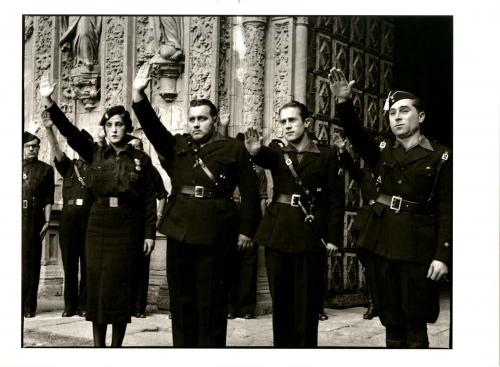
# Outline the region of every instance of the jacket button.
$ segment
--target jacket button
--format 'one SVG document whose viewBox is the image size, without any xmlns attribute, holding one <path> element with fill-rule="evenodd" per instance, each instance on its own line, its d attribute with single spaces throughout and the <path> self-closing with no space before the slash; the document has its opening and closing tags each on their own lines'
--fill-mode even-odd
<svg viewBox="0 0 500 367">
<path fill-rule="evenodd" d="M 397 181 L 398 184 L 402 184 L 402 180 L 401 179 Z"/>
</svg>

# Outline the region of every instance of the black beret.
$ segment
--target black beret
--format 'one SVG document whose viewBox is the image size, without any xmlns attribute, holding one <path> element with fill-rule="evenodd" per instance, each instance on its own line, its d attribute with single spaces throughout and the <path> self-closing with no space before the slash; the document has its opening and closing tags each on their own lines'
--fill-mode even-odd
<svg viewBox="0 0 500 367">
<path fill-rule="evenodd" d="M 37 140 L 38 144 L 40 144 L 40 139 L 35 135 L 27 131 L 24 131 L 23 134 L 23 144 L 24 144 L 33 140 Z"/>
<path fill-rule="evenodd" d="M 105 123 L 112 117 L 115 115 L 119 115 L 122 116 L 123 122 L 125 123 L 127 132 L 132 132 L 132 123 L 129 112 L 121 105 L 117 105 L 108 109 L 101 118 L 100 125 L 104 127 Z"/>
</svg>

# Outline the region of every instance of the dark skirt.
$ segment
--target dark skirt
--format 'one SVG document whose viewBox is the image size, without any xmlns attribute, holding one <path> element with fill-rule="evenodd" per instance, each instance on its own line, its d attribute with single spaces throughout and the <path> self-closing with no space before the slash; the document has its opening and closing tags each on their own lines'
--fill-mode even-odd
<svg viewBox="0 0 500 367">
<path fill-rule="evenodd" d="M 132 313 L 137 283 L 139 262 L 144 242 L 144 222 L 141 208 L 129 206 L 116 208 L 105 207 L 94 204 L 91 209 L 87 230 L 86 243 L 87 273 L 87 320 L 102 324 L 130 322 Z"/>
</svg>

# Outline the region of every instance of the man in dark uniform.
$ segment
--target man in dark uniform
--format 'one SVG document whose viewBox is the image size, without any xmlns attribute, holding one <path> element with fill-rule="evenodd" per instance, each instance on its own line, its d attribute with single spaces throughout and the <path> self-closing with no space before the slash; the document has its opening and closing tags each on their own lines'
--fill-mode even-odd
<svg viewBox="0 0 500 367">
<path fill-rule="evenodd" d="M 269 147 L 262 146 L 262 138 L 255 129 L 248 129 L 245 135 L 245 145 L 255 163 L 260 166 L 271 171 L 273 182 L 273 197 L 255 237 L 256 242 L 266 247 L 266 262 L 270 289 L 273 305 L 273 339 L 275 347 L 317 347 L 318 319 L 324 284 L 323 274 L 325 246 L 329 255 L 335 254 L 342 242 L 344 205 L 344 177 L 338 174 L 339 168 L 335 150 L 314 144 L 306 130 L 312 121 L 304 104 L 294 101 L 284 105 L 280 110 L 280 122 L 283 128 L 287 145 L 281 149 L 276 143 Z"/>
<path fill-rule="evenodd" d="M 145 64 L 140 69 L 133 84 L 133 108 L 146 135 L 159 155 L 161 164 L 171 178 L 172 190 L 159 231 L 167 236 L 167 273 L 172 321 L 173 343 L 175 347 L 191 347 L 200 346 L 223 347 L 226 342 L 227 317 L 228 255 L 236 242 L 242 249 L 252 246 L 251 240 L 259 221 L 260 215 L 256 176 L 248 155 L 242 143 L 233 138 L 222 136 L 216 133 L 217 109 L 209 100 L 203 99 L 191 101 L 188 113 L 187 134 L 172 134 L 164 127 L 143 92 L 149 82 L 149 65 Z M 240 189 L 242 200 L 239 213 L 231 195 L 237 185 Z"/>
<path fill-rule="evenodd" d="M 38 156 L 40 145 L 40 139 L 29 132 L 23 132 L 23 163 L 22 186 L 22 304 L 24 317 L 31 318 L 35 316 L 37 305 L 37 296 L 40 272 L 42 248 L 42 241 L 49 226 L 51 211 L 54 198 L 54 172 L 51 166 L 38 160 Z"/>
<path fill-rule="evenodd" d="M 383 141 L 377 145 L 373 138 L 367 134 L 355 113 L 351 98 L 351 90 L 354 80 L 348 83 L 340 70 L 332 69 L 330 73 L 331 88 L 338 101 L 337 112 L 346 134 L 365 162 L 374 172 L 379 194 L 375 200 L 377 204 L 369 214 L 365 228 L 361 231 L 358 244 L 369 252 L 366 265 L 368 276 L 372 278 L 374 302 L 378 309 L 381 322 L 386 328 L 386 343 L 388 347 L 428 348 L 427 322 L 434 323 L 439 316 L 439 291 L 437 282 L 447 274 L 451 258 L 452 195 L 452 169 L 449 150 L 443 146 L 429 141 L 420 131 L 420 124 L 426 119 L 421 101 L 411 93 L 399 91 L 389 94 L 385 108 L 389 113 L 390 128 L 396 139 L 394 144 Z"/>
<path fill-rule="evenodd" d="M 151 254 L 144 254 L 140 266 L 140 272 L 138 282 L 136 300 L 134 308 L 134 316 L 137 318 L 146 318 L 146 313 L 147 299 L 149 283 L 149 275 Z M 168 194 L 165 188 L 160 174 L 157 169 L 153 165 L 153 171 L 154 187 L 157 203 L 157 220 L 156 229 L 158 227 L 163 215 L 163 212 Z M 139 151 L 144 152 L 143 144 L 140 138 L 134 137 L 127 143 Z"/>
<path fill-rule="evenodd" d="M 60 148 L 52 128 L 53 124 L 48 114 L 45 110 L 42 114 L 42 120 L 50 146 L 54 155 L 54 161 L 56 169 L 63 178 L 62 190 L 63 206 L 59 222 L 59 241 L 65 277 L 64 282 L 64 300 L 65 306 L 61 317 L 71 317 L 78 313 L 82 317 L 86 317 L 86 281 L 85 238 L 90 206 L 90 196 L 88 191 L 90 183 L 90 168 L 84 160 L 80 159 L 70 160 Z M 81 130 L 82 135 L 90 141 L 94 141 L 92 137 L 86 130 Z M 80 282 L 77 280 L 80 268 Z"/>
</svg>

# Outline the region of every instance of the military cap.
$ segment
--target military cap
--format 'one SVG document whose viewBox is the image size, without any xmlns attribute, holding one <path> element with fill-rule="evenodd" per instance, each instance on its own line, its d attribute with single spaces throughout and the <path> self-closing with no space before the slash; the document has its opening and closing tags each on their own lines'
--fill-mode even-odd
<svg viewBox="0 0 500 367">
<path fill-rule="evenodd" d="M 40 144 L 40 139 L 35 135 L 27 131 L 24 131 L 23 134 L 23 138 L 22 140 L 23 144 L 24 144 L 33 140 L 37 140 L 38 144 Z"/>
<path fill-rule="evenodd" d="M 405 99 L 418 99 L 416 98 L 418 97 L 411 93 L 404 91 L 393 91 L 395 92 L 390 91 L 387 98 L 386 98 L 384 106 L 384 111 L 388 111 L 392 106 L 395 103 L 400 100 Z"/>
<path fill-rule="evenodd" d="M 104 127 L 105 123 L 112 117 L 115 115 L 120 115 L 122 118 L 126 126 L 126 132 L 132 132 L 133 128 L 132 127 L 132 123 L 129 112 L 121 105 L 117 105 L 108 109 L 101 118 L 100 125 Z"/>
</svg>

